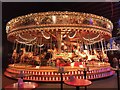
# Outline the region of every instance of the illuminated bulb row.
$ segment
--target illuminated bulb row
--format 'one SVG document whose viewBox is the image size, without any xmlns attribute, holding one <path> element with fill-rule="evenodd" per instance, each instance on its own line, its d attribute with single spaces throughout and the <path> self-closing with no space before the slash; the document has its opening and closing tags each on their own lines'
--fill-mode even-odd
<svg viewBox="0 0 120 90">
<path fill-rule="evenodd" d="M 27 74 L 30 74 L 30 71 L 27 71 Z"/>
<path fill-rule="evenodd" d="M 81 71 L 78 71 L 78 74 L 81 74 Z"/>
<path fill-rule="evenodd" d="M 88 77 L 88 78 L 93 79 L 97 78 L 99 76 L 97 75 L 91 75 L 89 76 Z"/>
<path fill-rule="evenodd" d="M 57 73 L 53 73 L 56 75 L 57 75 Z M 59 75 L 60 75 L 60 74 L 59 73 Z"/>
<path fill-rule="evenodd" d="M 92 69 L 91 73 L 95 73 L 94 69 L 93 71 Z"/>
<path fill-rule="evenodd" d="M 63 74 L 66 75 L 68 75 L 68 73 Z"/>
<path fill-rule="evenodd" d="M 75 74 L 78 74 L 78 71 L 75 71 Z"/>
<path fill-rule="evenodd" d="M 81 73 L 82 74 L 84 74 L 82 70 Z"/>
<path fill-rule="evenodd" d="M 74 72 L 72 70 L 71 74 L 74 75 Z"/>
<path fill-rule="evenodd" d="M 75 78 L 82 79 L 82 76 L 75 76 L 77 77 Z"/>
<path fill-rule="evenodd" d="M 87 71 L 87 75 L 88 74 L 91 72 Z"/>
<path fill-rule="evenodd" d="M 62 79 L 59 77 L 38 77 L 32 76 L 34 77 L 30 76 L 32 77 L 25 77 L 24 79 L 29 80 L 33 80 L 40 81 L 38 80 L 45 81 L 60 81 Z M 63 80 L 68 80 L 70 78 L 66 77 L 63 77 Z"/>
<path fill-rule="evenodd" d="M 38 75 L 39 73 L 40 72 L 35 72 L 35 75 Z"/>
<path fill-rule="evenodd" d="M 94 73 L 98 73 L 98 70 L 94 70 Z"/>
<path fill-rule="evenodd" d="M 91 79 L 95 78 L 93 77 L 95 76 L 91 75 Z"/>
<path fill-rule="evenodd" d="M 70 75 L 71 75 L 71 72 L 67 73 Z"/>
<path fill-rule="evenodd" d="M 63 77 L 63 81 L 67 79 L 67 77 Z"/>
<path fill-rule="evenodd" d="M 96 78 L 96 75 L 93 75 L 93 78 Z"/>
<path fill-rule="evenodd" d="M 78 79 L 78 76 L 75 77 Z"/>
<path fill-rule="evenodd" d="M 55 81 L 55 77 L 53 77 L 53 81 Z"/>
<path fill-rule="evenodd" d="M 70 77 L 66 77 L 66 80 L 70 79 L 68 78 Z"/>
<path fill-rule="evenodd" d="M 72 75 L 77 74 L 81 74 L 81 72 L 79 71 L 69 71 L 71 72 L 64 74 L 67 75 Z"/>
<path fill-rule="evenodd" d="M 25 73 L 36 75 L 53 75 L 55 74 L 52 72 L 39 72 L 29 71 L 25 71 Z M 56 76 L 58 74 L 56 73 L 55 73 Z"/>
<path fill-rule="evenodd" d="M 80 76 L 79 79 L 83 79 L 83 76 Z"/>
<path fill-rule="evenodd" d="M 90 75 L 92 72 L 93 71 L 89 71 Z"/>
<path fill-rule="evenodd" d="M 91 79 L 91 75 L 90 75 L 86 78 Z"/>
<path fill-rule="evenodd" d="M 13 19 L 9 22 L 8 23 L 10 26 L 13 22 L 13 24 L 19 22 L 23 23 L 21 22 L 25 20 L 22 18 L 29 18 L 27 17 L 31 18 L 35 17 L 34 18 L 38 17 L 49 16 L 49 17 L 54 15 L 54 14 L 59 14 L 57 16 L 59 15 L 64 16 L 66 16 L 67 13 L 67 15 L 66 19 L 69 15 L 70 13 L 70 18 L 72 14 L 72 18 L 76 18 L 76 14 L 78 18 L 79 17 L 87 18 L 85 17 L 97 18 L 101 20 L 105 20 L 105 21 L 110 23 L 111 24 L 112 24 L 111 21 L 110 21 L 107 19 L 101 16 L 99 16 L 92 14 L 85 13 L 81 13 L 67 12 L 69 13 L 62 12 L 55 12 L 57 13 L 53 12 L 55 13 L 51 12 L 47 12 L 49 13 L 34 13 L 36 14 L 32 13 L 34 14 L 29 14 L 24 16 L 18 17 L 14 19 Z M 54 16 L 54 20 L 53 20 L 55 23 L 56 17 Z M 62 15 L 60 14 L 62 13 Z M 38 18 L 37 20 L 39 20 Z M 42 14 L 43 14 L 43 15 L 42 16 Z M 19 18 L 19 19 L 18 20 L 18 18 Z"/>
<path fill-rule="evenodd" d="M 25 80 L 27 80 L 27 77 L 22 78 Z"/>
<path fill-rule="evenodd" d="M 59 79 L 60 78 L 56 77 L 56 81 L 59 81 Z"/>
<path fill-rule="evenodd" d="M 62 79 L 59 77 L 37 77 L 33 76 L 35 77 L 25 77 L 24 79 L 34 80 L 38 80 L 49 81 L 58 81 Z M 90 75 L 85 78 L 88 78 L 90 79 L 95 78 L 99 78 L 108 76 L 113 74 L 112 71 L 111 72 L 99 74 L 94 75 Z M 27 71 L 23 71 L 23 73 L 33 74 L 34 75 L 38 74 L 42 75 L 40 74 L 45 75 L 49 75 L 47 74 L 51 75 L 55 75 L 55 73 L 51 72 L 39 72 Z M 110 68 L 107 68 L 103 69 L 103 68 L 100 70 L 93 70 L 88 73 L 94 73 L 103 71 L 110 70 Z M 84 72 L 77 71 L 79 72 L 75 71 L 72 71 L 68 73 L 69 74 L 75 74 L 80 73 L 81 74 Z M 6 69 L 9 71 L 15 72 L 15 73 L 18 72 L 20 73 L 21 72 L 17 70 L 17 72 L 16 70 Z M 78 78 L 83 79 L 84 77 L 85 76 L 80 77 L 82 76 L 76 76 L 76 78 L 80 79 Z M 63 80 L 67 80 L 69 78 L 67 77 L 63 77 Z M 67 75 L 67 74 L 66 72 L 65 75 Z M 9 76 L 11 76 L 10 74 Z M 57 74 L 57 73 L 56 72 L 56 74 Z"/>
</svg>

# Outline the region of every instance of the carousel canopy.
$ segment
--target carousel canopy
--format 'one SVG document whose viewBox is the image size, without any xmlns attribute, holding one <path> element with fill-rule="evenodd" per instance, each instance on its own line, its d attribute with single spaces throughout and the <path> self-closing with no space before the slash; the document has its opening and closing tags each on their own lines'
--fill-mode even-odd
<svg viewBox="0 0 120 90">
<path fill-rule="evenodd" d="M 48 12 L 34 13 L 22 16 L 15 18 L 8 22 L 6 27 L 7 39 L 12 42 L 16 40 L 17 42 L 27 44 L 33 44 L 33 43 L 37 44 L 50 43 L 51 39 L 54 41 L 60 41 L 62 42 L 64 40 L 72 42 L 76 42 L 93 43 L 98 42 L 104 39 L 106 40 L 112 37 L 112 34 L 111 34 L 113 27 L 113 25 L 111 21 L 101 16 L 98 16 L 93 14 L 76 12 L 60 11 L 54 12 L 54 11 L 52 12 Z"/>
</svg>

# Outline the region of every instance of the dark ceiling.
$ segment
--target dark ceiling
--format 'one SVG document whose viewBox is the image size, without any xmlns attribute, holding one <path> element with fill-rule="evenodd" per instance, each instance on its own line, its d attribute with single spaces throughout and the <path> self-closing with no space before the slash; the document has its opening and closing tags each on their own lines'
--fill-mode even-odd
<svg viewBox="0 0 120 90">
<path fill-rule="evenodd" d="M 33 3 L 32 1 L 31 3 L 25 2 L 27 3 L 23 2 L 16 2 L 18 3 L 14 2 L 15 3 L 11 2 L 7 3 L 8 2 L 4 2 L 3 4 L 2 2 L 2 15 L 3 19 L 2 17 L 3 25 L 3 41 L 6 40 L 6 36 L 5 29 L 6 23 L 13 18 L 15 18 L 15 17 L 31 13 L 39 12 L 54 11 L 74 11 L 81 12 L 90 13 L 98 15 L 105 17 L 109 19 L 113 22 L 114 26 L 114 29 L 112 33 L 113 33 L 113 37 L 117 36 L 118 29 L 117 31 L 118 25 L 118 21 L 120 18 L 120 2 L 98 2 L 100 3 L 96 2 L 68 2 L 64 3 L 60 2 L 52 3 L 54 2 L 37 2 Z"/>
</svg>

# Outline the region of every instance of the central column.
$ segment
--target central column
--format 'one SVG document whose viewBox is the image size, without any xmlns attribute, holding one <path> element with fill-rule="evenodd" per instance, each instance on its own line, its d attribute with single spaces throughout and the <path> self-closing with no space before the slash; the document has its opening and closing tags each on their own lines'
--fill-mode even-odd
<svg viewBox="0 0 120 90">
<path fill-rule="evenodd" d="M 58 33 L 57 38 L 57 43 L 58 49 L 58 53 L 61 53 L 61 45 L 62 41 L 61 30 L 59 28 L 57 35 Z"/>
</svg>

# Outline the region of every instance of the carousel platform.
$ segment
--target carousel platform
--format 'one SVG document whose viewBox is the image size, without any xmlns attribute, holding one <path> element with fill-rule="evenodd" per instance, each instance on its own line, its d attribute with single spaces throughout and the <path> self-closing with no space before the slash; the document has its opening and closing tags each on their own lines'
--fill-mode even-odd
<svg viewBox="0 0 120 90">
<path fill-rule="evenodd" d="M 4 73 L 5 76 L 15 79 L 17 79 L 19 78 L 15 76 L 19 75 L 20 71 L 23 71 L 24 76 L 25 75 L 23 78 L 24 80 L 31 81 L 35 81 L 50 82 L 59 82 L 61 80 L 60 75 L 59 73 L 53 73 L 58 71 L 58 68 L 57 67 L 45 66 L 41 66 L 41 67 L 29 65 L 21 64 L 10 64 L 9 66 Z M 112 71 L 110 66 L 109 63 L 99 63 L 99 65 L 95 64 L 97 65 L 91 66 L 93 65 L 89 66 L 89 71 L 87 71 L 87 73 L 86 78 L 90 80 L 98 79 L 112 76 L 115 72 L 113 70 Z M 63 73 L 63 80 L 68 80 L 71 75 L 72 75 L 76 78 L 80 79 L 84 79 L 84 72 L 83 74 L 84 68 L 82 68 L 74 66 L 75 67 L 67 66 L 62 67 L 65 69 L 63 70 L 69 72 L 67 73 Z"/>
</svg>

